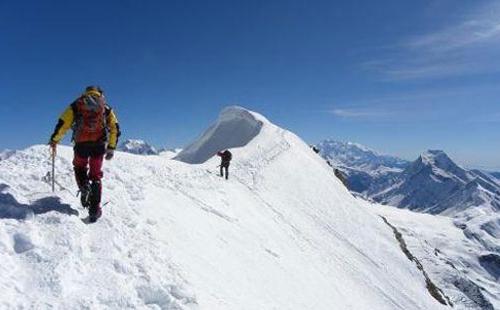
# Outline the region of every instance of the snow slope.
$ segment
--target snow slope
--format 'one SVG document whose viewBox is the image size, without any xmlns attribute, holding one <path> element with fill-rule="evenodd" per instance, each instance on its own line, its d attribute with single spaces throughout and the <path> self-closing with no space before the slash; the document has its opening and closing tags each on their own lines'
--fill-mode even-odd
<svg viewBox="0 0 500 310">
<path fill-rule="evenodd" d="M 50 193 L 50 186 L 42 181 L 50 167 L 46 146 L 35 146 L 16 153 L 0 163 L 0 307 L 4 309 L 30 308 L 87 309 L 302 309 L 444 309 L 428 292 L 423 275 L 403 254 L 391 230 L 371 208 L 353 197 L 336 178 L 326 163 L 295 135 L 272 124 L 258 114 L 234 106 L 223 111 L 219 120 L 199 139 L 177 157 L 186 162 L 205 162 L 195 165 L 158 156 L 141 156 L 118 152 L 114 160 L 105 164 L 104 195 L 104 216 L 97 224 L 87 225 L 80 220 L 86 213 L 78 207 L 71 167 L 72 149 L 60 146 L 56 172 L 58 184 L 56 194 Z M 232 147 L 233 159 L 230 178 L 227 182 L 216 175 L 217 158 L 209 158 L 213 150 Z M 225 137 L 230 133 L 239 137 Z"/>
<path fill-rule="evenodd" d="M 467 309 L 500 309 L 500 256 L 487 247 L 477 239 L 468 237 L 468 227 L 463 226 L 459 229 L 453 219 L 445 216 L 416 213 L 408 210 L 403 210 L 392 207 L 380 205 L 372 209 L 375 213 L 385 217 L 398 228 L 404 237 L 409 249 L 422 263 L 438 284 L 451 299 L 454 304 Z M 475 228 L 480 225 L 470 225 Z M 477 217 L 478 221 L 482 217 Z"/>
</svg>

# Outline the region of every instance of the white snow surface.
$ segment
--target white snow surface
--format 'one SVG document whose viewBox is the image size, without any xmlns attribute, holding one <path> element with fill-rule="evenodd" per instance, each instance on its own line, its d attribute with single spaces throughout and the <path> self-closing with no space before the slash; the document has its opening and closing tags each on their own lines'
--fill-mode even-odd
<svg viewBox="0 0 500 310">
<path fill-rule="evenodd" d="M 170 159 L 171 159 L 178 155 L 182 150 L 181 148 L 175 148 L 171 149 L 165 149 L 160 151 L 158 155 L 165 158 Z"/>
<path fill-rule="evenodd" d="M 79 206 L 71 165 L 72 149 L 61 145 L 56 162 L 57 190 L 54 194 L 42 179 L 50 168 L 47 146 L 35 146 L 15 153 L 0 163 L 0 309 L 179 309 L 238 310 L 295 309 L 438 309 L 445 308 L 429 295 L 421 272 L 402 253 L 392 231 L 366 203 L 354 198 L 336 178 L 328 165 L 295 135 L 272 124 L 259 114 L 233 107 L 225 110 L 214 126 L 177 157 L 185 161 L 205 163 L 196 165 L 159 156 L 142 156 L 118 152 L 113 160 L 105 163 L 103 202 L 109 202 L 103 209 L 104 215 L 96 224 L 86 225 L 81 220 L 86 214 Z M 229 180 L 225 181 L 216 174 L 217 158 L 209 158 L 214 150 L 232 147 L 233 157 Z"/>
<path fill-rule="evenodd" d="M 9 157 L 15 153 L 15 151 L 7 149 L 6 150 L 0 151 L 0 161 L 3 160 L 7 159 Z"/>
</svg>

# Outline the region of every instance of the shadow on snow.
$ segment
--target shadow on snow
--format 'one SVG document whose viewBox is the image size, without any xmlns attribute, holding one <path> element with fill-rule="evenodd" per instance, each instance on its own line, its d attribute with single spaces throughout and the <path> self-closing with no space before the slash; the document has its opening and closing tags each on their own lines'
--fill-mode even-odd
<svg viewBox="0 0 500 310">
<path fill-rule="evenodd" d="M 58 197 L 45 197 L 37 200 L 30 204 L 26 204 L 20 203 L 9 193 L 4 192 L 9 186 L 5 184 L 0 184 L 0 219 L 9 219 L 24 220 L 31 214 L 37 215 L 53 211 L 68 215 L 74 215 L 78 216 L 79 214 L 77 210 L 71 208 L 70 204 L 61 203 L 60 198 Z"/>
</svg>

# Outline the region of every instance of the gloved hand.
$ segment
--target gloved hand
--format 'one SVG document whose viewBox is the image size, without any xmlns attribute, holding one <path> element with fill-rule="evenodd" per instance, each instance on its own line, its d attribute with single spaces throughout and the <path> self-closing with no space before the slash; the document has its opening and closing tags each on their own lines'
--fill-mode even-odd
<svg viewBox="0 0 500 310">
<path fill-rule="evenodd" d="M 57 143 L 55 141 L 51 140 L 50 140 L 48 144 L 50 147 L 51 154 L 55 155 L 56 153 Z"/>
<path fill-rule="evenodd" d="M 107 160 L 111 160 L 114 156 L 114 151 L 113 149 L 109 149 L 109 147 L 106 151 L 105 159 Z"/>
</svg>

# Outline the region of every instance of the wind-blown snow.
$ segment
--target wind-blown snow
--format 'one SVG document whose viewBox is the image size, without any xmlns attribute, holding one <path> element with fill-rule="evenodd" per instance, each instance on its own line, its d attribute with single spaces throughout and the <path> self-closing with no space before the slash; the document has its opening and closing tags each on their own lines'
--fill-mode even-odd
<svg viewBox="0 0 500 310">
<path fill-rule="evenodd" d="M 223 110 L 218 122 L 173 161 L 160 156 L 141 156 L 117 152 L 114 161 L 106 162 L 104 184 L 104 216 L 96 224 L 86 225 L 79 219 L 85 215 L 79 206 L 71 168 L 72 149 L 60 146 L 56 172 L 58 184 L 56 195 L 50 194 L 50 186 L 41 180 L 49 169 L 47 146 L 35 146 L 19 152 L 0 162 L 0 236 L 0 308 L 121 309 L 133 308 L 233 310 L 300 309 L 438 309 L 445 308 L 428 294 L 422 273 L 403 254 L 390 228 L 364 204 L 354 198 L 339 181 L 326 163 L 295 135 L 272 124 L 259 114 L 237 108 Z M 232 147 L 233 157 L 230 180 L 226 181 L 217 176 L 214 168 L 219 159 L 210 157 L 215 150 Z M 192 166 L 184 162 L 205 163 Z"/>
<path fill-rule="evenodd" d="M 219 151 L 225 149 L 245 146 L 249 142 L 258 135 L 262 127 L 263 121 L 257 119 L 253 113 L 240 107 L 234 106 L 227 108 L 222 111 L 216 123 L 207 129 L 203 135 L 197 140 L 182 150 L 175 158 L 176 159 L 188 163 L 202 163 L 206 161 Z"/>
</svg>

